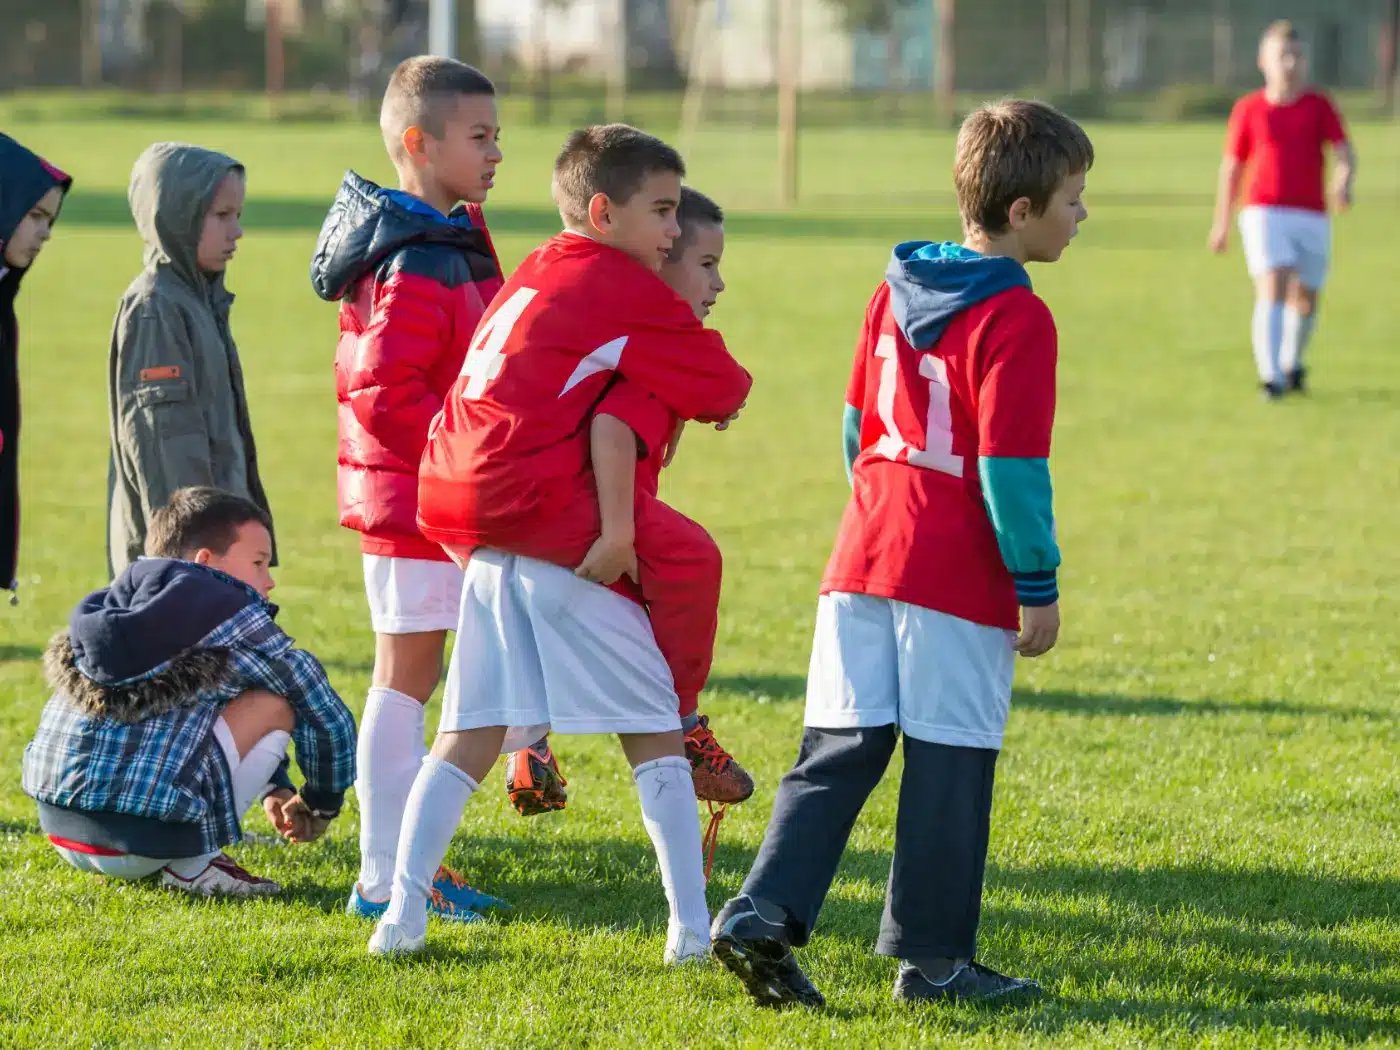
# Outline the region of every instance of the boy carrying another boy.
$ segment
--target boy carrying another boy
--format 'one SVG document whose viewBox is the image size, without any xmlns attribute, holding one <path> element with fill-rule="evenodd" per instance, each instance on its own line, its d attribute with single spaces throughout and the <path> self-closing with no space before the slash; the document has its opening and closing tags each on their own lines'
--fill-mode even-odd
<svg viewBox="0 0 1400 1050">
<path fill-rule="evenodd" d="M 1306 384 L 1304 353 L 1315 322 L 1318 297 L 1329 267 L 1331 231 L 1324 194 L 1325 147 L 1330 144 L 1335 160 L 1332 195 L 1337 210 L 1350 207 L 1356 156 L 1336 107 L 1325 94 L 1307 86 L 1304 52 L 1292 22 L 1278 20 L 1266 28 L 1259 45 L 1258 64 L 1266 86 L 1240 99 L 1232 109 L 1218 183 L 1215 216 L 1209 239 L 1211 251 L 1222 254 L 1228 246 L 1230 214 L 1248 170 L 1239 226 L 1249 273 L 1256 286 L 1251 340 L 1261 389 L 1265 399 L 1276 400 L 1287 392 L 1304 392 Z"/>
<path fill-rule="evenodd" d="M 676 237 L 683 164 L 675 150 L 636 129 L 614 124 L 573 133 L 556 161 L 554 191 L 566 229 L 531 254 L 507 281 L 478 329 L 462 371 L 429 438 L 420 473 L 419 526 L 465 564 L 479 547 L 489 564 L 556 614 L 539 646 L 580 661 L 568 691 L 551 690 L 546 711 L 540 709 L 541 690 L 488 689 L 481 680 L 501 654 L 486 619 L 493 609 L 469 591 L 464 600 L 439 734 L 411 792 L 397 860 L 391 904 L 369 945 L 373 954 L 415 952 L 424 946 L 423 902 L 467 802 L 500 754 L 511 726 L 619 735 L 636 783 L 645 825 L 657 852 L 672 916 L 666 956 L 674 962 L 703 956 L 709 939 L 694 790 L 675 703 L 686 676 L 708 662 L 694 647 L 713 643 L 714 608 L 700 608 L 695 595 L 718 596 L 718 561 L 712 542 L 699 526 L 642 492 L 633 507 L 638 577 L 657 643 L 672 673 L 648 674 L 617 656 L 635 649 L 636 622 L 618 623 L 616 646 L 596 638 L 610 628 L 573 613 L 554 579 L 568 569 L 587 577 L 611 543 L 603 541 L 598 489 L 590 466 L 590 419 L 615 375 L 658 398 L 680 418 L 722 422 L 738 412 L 752 381 L 690 307 L 657 276 Z M 514 576 L 514 556 L 555 563 L 528 567 L 528 578 Z M 625 471 L 635 471 L 636 443 L 631 437 Z"/>
<path fill-rule="evenodd" d="M 268 819 L 292 842 L 317 839 L 336 815 L 354 775 L 355 729 L 352 717 L 330 685 L 320 664 L 277 627 L 270 592 L 271 535 L 265 511 L 243 497 L 211 488 L 187 488 L 151 516 L 147 539 L 149 556 L 132 563 L 111 585 L 84 598 L 44 656 L 52 695 L 24 755 L 23 788 L 38 801 L 40 825 L 62 857 L 77 869 L 131 880 L 159 872 L 164 886 L 197 895 L 264 896 L 279 892 L 276 882 L 249 874 L 222 851 L 240 838 L 243 812 L 262 794 Z M 306 783 L 297 794 L 286 774 L 286 746 L 294 739 Z"/>
<path fill-rule="evenodd" d="M 890 882 L 877 952 L 902 960 L 894 991 L 897 1000 L 1000 1000 L 1037 991 L 1034 982 L 1005 976 L 975 961 L 994 772 L 1009 708 L 1014 652 L 1034 658 L 1054 646 L 1059 628 L 1056 546 L 1048 459 L 1055 398 L 1056 331 L 1049 309 L 1031 290 L 1024 264 L 1057 261 L 1086 215 L 1081 198 L 1093 147 L 1076 123 L 1041 103 L 1013 100 L 982 107 L 965 120 L 957 141 L 955 177 L 965 243 L 908 242 L 898 245 L 866 312 L 847 395 L 846 448 L 854 486 L 823 581 L 808 681 L 804 736 L 796 765 L 782 780 L 764 841 L 740 895 L 726 904 L 711 927 L 715 953 L 761 1005 L 824 1004 L 790 950 L 807 943 L 858 813 L 885 770 L 902 731 L 905 757 Z"/>
<path fill-rule="evenodd" d="M 450 59 L 419 55 L 396 67 L 384 96 L 379 124 L 401 188 L 386 190 L 348 171 L 323 226 L 310 270 L 317 295 L 341 303 L 335 365 L 339 424 L 338 486 L 341 524 L 360 533 L 365 584 L 376 640 L 375 663 L 358 741 L 361 870 L 346 907 L 350 913 L 375 918 L 387 907 L 404 805 L 426 751 L 424 710 L 441 676 L 447 631 L 457 626 L 463 575 L 438 544 L 422 537 L 417 526 L 418 467 L 429 429 L 461 367 L 472 334 L 503 280 L 482 209 L 502 157 L 493 84 L 475 68 Z M 500 903 L 473 890 L 455 873 L 443 868 L 435 878 L 431 910 L 441 918 L 470 922 L 474 909 Z"/>
</svg>

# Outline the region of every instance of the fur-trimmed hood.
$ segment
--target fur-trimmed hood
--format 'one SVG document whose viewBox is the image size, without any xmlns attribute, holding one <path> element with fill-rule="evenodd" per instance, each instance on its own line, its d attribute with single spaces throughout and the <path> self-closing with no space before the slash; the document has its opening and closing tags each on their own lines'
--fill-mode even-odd
<svg viewBox="0 0 1400 1050">
<path fill-rule="evenodd" d="M 86 715 L 133 723 L 168 713 L 197 700 L 200 696 L 227 686 L 232 673 L 229 654 L 225 649 L 193 649 L 170 661 L 156 674 L 126 684 L 110 686 L 99 685 L 78 669 L 69 632 L 63 631 L 53 637 L 44 654 L 44 670 L 51 689 L 66 696 Z"/>
</svg>

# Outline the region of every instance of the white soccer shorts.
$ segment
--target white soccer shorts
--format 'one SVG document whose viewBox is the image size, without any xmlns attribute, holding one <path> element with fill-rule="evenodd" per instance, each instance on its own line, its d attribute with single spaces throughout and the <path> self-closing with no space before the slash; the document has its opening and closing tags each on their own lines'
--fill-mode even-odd
<svg viewBox="0 0 1400 1050">
<path fill-rule="evenodd" d="M 1321 289 L 1329 267 L 1331 237 L 1330 220 L 1326 214 L 1305 209 L 1265 206 L 1251 206 L 1240 211 L 1238 223 L 1250 277 L 1258 277 L 1274 269 L 1285 268 L 1295 271 L 1302 285 L 1310 289 Z"/>
<path fill-rule="evenodd" d="M 364 554 L 363 559 L 364 577 L 373 630 L 378 634 L 396 635 L 456 629 L 462 589 L 462 570 L 450 561 L 437 561 Z"/>
<path fill-rule="evenodd" d="M 955 746 L 1000 750 L 1009 709 L 1014 665 L 1014 632 L 975 623 L 917 605 L 863 594 L 833 592 L 820 596 L 807 685 L 805 725 L 816 728 L 852 728 L 896 724 L 906 734 L 922 741 Z"/>
<path fill-rule="evenodd" d="M 473 555 L 466 571 L 455 645 L 449 665 L 439 731 L 448 732 L 502 725 L 510 728 L 502 750 L 505 754 L 533 743 L 545 730 L 565 734 L 662 732 L 679 729 L 678 701 L 670 672 L 657 646 L 646 612 L 638 605 L 557 565 L 479 548 Z"/>
</svg>

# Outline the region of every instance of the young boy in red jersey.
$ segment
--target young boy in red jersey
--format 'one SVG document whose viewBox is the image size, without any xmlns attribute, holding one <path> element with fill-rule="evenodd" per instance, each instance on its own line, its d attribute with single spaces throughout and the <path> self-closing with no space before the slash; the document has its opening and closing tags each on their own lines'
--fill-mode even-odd
<svg viewBox="0 0 1400 1050">
<path fill-rule="evenodd" d="M 1036 657 L 1053 647 L 1059 630 L 1056 547 L 1048 458 L 1055 401 L 1056 329 L 1049 308 L 1031 291 L 1026 262 L 1056 262 L 1087 214 L 1081 200 L 1093 147 L 1078 125 L 1044 103 L 1010 100 L 982 107 L 967 118 L 958 137 L 954 177 L 965 231 L 964 244 L 911 241 L 898 245 L 867 310 L 847 394 L 846 448 L 854 486 L 823 581 L 808 681 L 804 736 L 797 763 L 781 783 L 764 841 L 739 896 L 727 903 L 711 927 L 715 953 L 761 1005 L 824 1004 L 790 951 L 809 939 L 857 815 L 884 773 L 902 731 L 905 756 L 891 876 L 877 952 L 903 960 L 894 989 L 897 1000 L 1005 1000 L 1036 991 L 1035 983 L 1003 975 L 974 961 L 995 769 L 1010 702 L 1014 653 Z"/>
<path fill-rule="evenodd" d="M 653 500 L 658 496 L 660 471 L 673 459 L 684 423 L 665 404 L 626 379 L 616 380 L 603 399 L 591 425 L 591 457 L 599 494 L 601 535 L 606 540 L 579 571 L 585 577 L 610 586 L 625 576 L 636 577 L 633 511 L 636 493 Z M 659 274 L 703 321 L 725 287 L 719 268 L 724 246 L 723 212 L 712 199 L 689 187 L 683 187 L 676 216 L 680 231 Z M 679 712 L 697 797 L 708 802 L 738 803 L 752 796 L 753 779 L 719 743 L 709 726 L 708 717 L 698 714 L 698 689 L 681 692 Z M 709 624 L 709 645 L 699 654 L 706 662 L 688 677 L 702 683 L 708 675 L 715 623 Z M 694 596 L 697 602 L 718 604 L 718 592 Z M 712 579 L 718 588 L 718 573 Z"/>
<path fill-rule="evenodd" d="M 361 814 L 361 869 L 347 907 L 352 913 L 375 918 L 387 907 L 400 828 L 409 789 L 426 753 L 424 708 L 440 679 L 447 631 L 456 627 L 462 585 L 461 570 L 417 528 L 417 470 L 430 427 L 461 367 L 469 338 L 503 281 L 481 208 L 502 158 L 494 86 L 479 70 L 449 59 L 421 55 L 399 64 L 388 83 L 379 119 L 385 144 L 398 175 L 399 189 L 384 189 L 348 171 L 322 228 L 311 270 L 314 289 L 326 301 L 340 301 L 340 334 L 335 361 L 339 419 L 339 493 L 342 526 L 361 532 L 365 582 L 376 639 L 374 671 L 360 729 L 357 785 Z M 431 908 L 439 916 L 460 920 L 492 902 L 445 868 L 437 874 Z"/>
<path fill-rule="evenodd" d="M 1264 31 L 1257 60 L 1266 86 L 1238 100 L 1230 116 L 1209 246 L 1219 254 L 1227 250 L 1229 216 L 1247 169 L 1248 175 L 1239 223 L 1248 269 L 1256 290 L 1252 329 L 1253 350 L 1262 392 L 1271 401 L 1289 391 L 1304 392 L 1306 377 L 1303 354 L 1315 323 L 1319 292 L 1326 277 L 1330 253 L 1330 224 L 1324 199 L 1324 147 L 1330 143 L 1335 160 L 1331 198 L 1339 211 L 1350 206 L 1356 158 L 1337 109 L 1326 95 L 1306 85 L 1303 50 L 1292 22 L 1276 21 Z"/>
<path fill-rule="evenodd" d="M 615 375 L 656 397 L 681 418 L 721 422 L 733 416 L 746 399 L 752 379 L 658 274 L 679 231 L 675 218 L 685 166 L 676 152 L 655 138 L 621 124 L 575 131 L 556 160 L 554 191 L 566 229 L 533 252 L 507 281 L 478 328 L 460 376 L 434 426 L 420 469 L 419 527 L 465 563 L 477 548 L 494 548 L 491 555 L 552 562 L 587 576 L 598 563 L 601 529 L 598 493 L 590 466 L 590 420 Z M 641 695 L 552 697 L 550 707 L 571 708 L 568 718 L 550 719 L 556 731 L 618 733 L 633 772 L 644 819 L 661 865 L 672 921 L 666 957 L 676 962 L 702 955 L 708 940 L 695 792 L 674 705 L 658 713 L 655 688 Z M 424 946 L 423 902 L 467 802 L 496 761 L 511 726 L 519 726 L 508 690 L 487 703 L 454 701 L 472 689 L 450 678 L 438 738 L 410 793 L 390 904 L 369 945 L 372 955 L 418 952 Z M 713 638 L 714 610 L 694 602 L 695 593 L 717 593 L 718 556 L 703 529 L 644 493 L 633 508 L 639 582 L 657 644 L 674 673 L 687 640 L 673 636 L 669 653 L 663 634 Z M 473 674 L 474 657 L 460 638 L 453 659 L 462 676 Z M 662 691 L 669 697 L 682 693 L 678 680 Z M 608 651 L 591 657 L 607 663 Z"/>
</svg>

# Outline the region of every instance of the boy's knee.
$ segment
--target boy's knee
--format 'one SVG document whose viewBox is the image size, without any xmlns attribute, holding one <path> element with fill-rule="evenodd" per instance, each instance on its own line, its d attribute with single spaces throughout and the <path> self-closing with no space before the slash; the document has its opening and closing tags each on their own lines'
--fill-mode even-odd
<svg viewBox="0 0 1400 1050">
<path fill-rule="evenodd" d="M 295 728 L 295 713 L 291 705 L 284 697 L 267 690 L 255 689 L 243 692 L 230 703 L 229 709 L 236 705 L 246 713 L 249 722 L 256 725 L 261 731 L 261 735 L 277 731 L 291 733 Z"/>
</svg>

